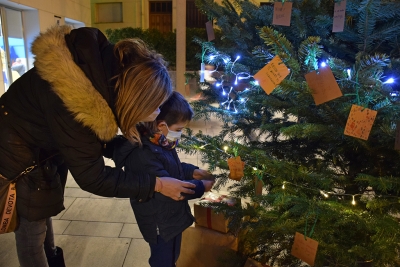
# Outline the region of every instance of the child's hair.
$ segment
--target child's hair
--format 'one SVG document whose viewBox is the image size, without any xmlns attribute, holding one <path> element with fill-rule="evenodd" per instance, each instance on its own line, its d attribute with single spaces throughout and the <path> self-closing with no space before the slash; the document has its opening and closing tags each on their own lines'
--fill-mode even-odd
<svg viewBox="0 0 400 267">
<path fill-rule="evenodd" d="M 153 122 L 147 122 L 142 124 L 146 127 L 150 134 L 154 134 L 154 133 L 159 131 L 157 128 L 157 124 L 161 121 L 165 121 L 168 126 L 181 122 L 191 121 L 193 117 L 194 113 L 190 105 L 186 99 L 177 91 L 173 91 L 171 96 L 160 106 L 160 112 L 155 121 Z"/>
</svg>

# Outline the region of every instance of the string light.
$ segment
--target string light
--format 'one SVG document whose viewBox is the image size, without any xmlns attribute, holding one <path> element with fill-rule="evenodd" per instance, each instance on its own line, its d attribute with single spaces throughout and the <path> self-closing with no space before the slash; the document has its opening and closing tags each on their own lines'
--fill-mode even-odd
<svg viewBox="0 0 400 267">
<path fill-rule="evenodd" d="M 352 200 L 351 204 L 354 205 L 356 205 L 355 199 L 355 195 L 352 195 Z"/>
<path fill-rule="evenodd" d="M 329 196 L 327 193 L 322 190 L 320 190 L 320 193 L 326 198 L 330 197 Z"/>
<path fill-rule="evenodd" d="M 285 180 L 282 185 L 282 189 L 285 189 L 285 182 L 286 184 Z"/>
<path fill-rule="evenodd" d="M 223 148 L 225 152 L 227 151 L 228 147 L 229 146 L 224 146 Z"/>
<path fill-rule="evenodd" d="M 392 78 L 390 78 L 383 83 L 385 84 L 390 84 L 394 83 L 394 79 Z"/>
</svg>

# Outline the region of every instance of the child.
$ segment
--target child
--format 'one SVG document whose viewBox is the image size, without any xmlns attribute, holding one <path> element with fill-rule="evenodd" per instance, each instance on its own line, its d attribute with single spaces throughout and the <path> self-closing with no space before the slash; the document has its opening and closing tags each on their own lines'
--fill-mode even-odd
<svg viewBox="0 0 400 267">
<path fill-rule="evenodd" d="M 181 163 L 175 149 L 178 144 L 182 130 L 193 117 L 193 112 L 189 104 L 179 92 L 173 92 L 172 96 L 160 107 L 160 112 L 155 121 L 140 124 L 138 128 L 141 135 L 142 147 L 133 144 L 126 140 L 122 145 L 118 145 L 114 153 L 114 160 L 117 167 L 124 167 L 126 172 L 144 172 L 160 177 L 172 177 L 196 184 L 195 194 L 185 194 L 180 196 L 179 201 L 174 200 L 162 194 L 163 188 L 161 183 L 151 199 L 140 203 L 131 197 L 130 201 L 140 230 L 144 238 L 149 244 L 151 252 L 149 263 L 151 267 L 174 267 L 179 256 L 182 232 L 193 223 L 194 219 L 188 203 L 188 199 L 198 198 L 211 189 L 214 183 L 214 177 L 209 173 L 193 165 Z"/>
</svg>

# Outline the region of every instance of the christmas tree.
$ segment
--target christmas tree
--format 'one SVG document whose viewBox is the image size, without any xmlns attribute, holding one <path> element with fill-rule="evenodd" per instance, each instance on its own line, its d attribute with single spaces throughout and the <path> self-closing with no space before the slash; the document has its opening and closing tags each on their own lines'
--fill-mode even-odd
<svg viewBox="0 0 400 267">
<path fill-rule="evenodd" d="M 199 153 L 203 162 L 217 175 L 216 189 L 235 178 L 228 160 L 234 159 L 244 163 L 243 176 L 229 187 L 230 193 L 249 201 L 241 207 L 229 207 L 215 204 L 214 208 L 231 218 L 230 227 L 246 232 L 241 238 L 241 248 L 238 254 L 244 261 L 248 256 L 271 266 L 304 266 L 304 260 L 291 254 L 297 232 L 318 243 L 314 266 L 360 266 L 367 261 L 377 266 L 400 266 L 399 248 L 400 232 L 398 217 L 400 206 L 400 160 L 399 145 L 400 107 L 399 103 L 400 51 L 400 1 L 350 0 L 340 2 L 311 0 L 293 1 L 289 12 L 278 16 L 289 2 L 269 3 L 260 6 L 251 1 L 235 0 L 223 0 L 221 5 L 211 0 L 196 0 L 197 7 L 210 17 L 215 26 L 221 30 L 223 41 L 217 48 L 214 42 L 199 38 L 194 40 L 203 48 L 199 60 L 215 69 L 208 74 L 213 78 L 204 79 L 200 74 L 199 88 L 202 98 L 192 103 L 197 119 L 217 118 L 223 128 L 217 136 L 189 132 L 182 147 L 187 153 Z M 289 14 L 290 26 L 282 26 L 277 19 Z M 243 262 L 236 259 L 237 265 L 226 262 L 226 266 L 243 266 Z M 339 30 L 333 30 L 333 25 L 338 22 Z M 345 27 L 340 29 L 340 18 Z"/>
</svg>

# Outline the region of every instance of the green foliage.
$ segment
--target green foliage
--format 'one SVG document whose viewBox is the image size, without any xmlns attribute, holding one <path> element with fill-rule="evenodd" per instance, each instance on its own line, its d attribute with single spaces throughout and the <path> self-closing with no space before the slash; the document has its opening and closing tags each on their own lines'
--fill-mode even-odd
<svg viewBox="0 0 400 267">
<path fill-rule="evenodd" d="M 400 228 L 398 220 L 393 216 L 400 213 L 400 152 L 394 148 L 397 123 L 400 119 L 400 100 L 390 94 L 396 85 L 385 84 L 384 80 L 391 74 L 400 74 L 400 47 L 398 41 L 400 37 L 400 17 L 398 1 L 347 0 L 345 30 L 340 33 L 332 33 L 332 15 L 334 1 L 293 1 L 292 20 L 290 27 L 272 25 L 273 5 L 258 6 L 247 0 L 226 0 L 220 5 L 209 0 L 196 0 L 197 6 L 213 19 L 229 48 L 216 42 L 198 42 L 201 47 L 206 49 L 205 62 L 216 66 L 215 78 L 223 83 L 222 89 L 212 82 L 200 83 L 203 99 L 192 103 L 197 119 L 217 118 L 221 123 L 222 129 L 216 136 L 189 132 L 181 148 L 190 153 L 199 152 L 203 163 L 218 174 L 217 188 L 228 183 L 229 170 L 226 160 L 236 154 L 245 162 L 244 177 L 229 187 L 233 195 L 251 200 L 249 204 L 235 210 L 219 208 L 245 231 L 239 255 L 256 258 L 273 266 L 304 266 L 302 262 L 290 254 L 294 233 L 308 234 L 315 222 L 312 238 L 319 242 L 315 266 L 354 266 L 357 260 L 373 260 L 375 266 L 400 266 L 399 249 Z M 304 75 L 317 69 L 320 61 L 327 61 L 342 92 L 343 96 L 316 106 Z M 344 129 L 353 103 L 378 112 L 367 141 L 344 134 Z M 268 96 L 252 77 L 278 54 L 291 73 Z M 254 195 L 254 178 L 263 180 L 263 195 Z M 237 76 L 246 77 L 237 85 L 233 82 Z M 242 56 L 238 61 L 234 60 L 238 54 Z M 230 95 L 221 95 L 223 89 Z"/>
<path fill-rule="evenodd" d="M 176 32 L 161 33 L 158 29 L 146 29 L 127 27 L 128 28 L 114 29 L 107 29 L 105 32 L 110 42 L 115 43 L 122 39 L 129 38 L 139 38 L 146 42 L 152 49 L 163 55 L 165 59 L 169 64 L 169 69 L 175 69 L 176 59 Z M 205 28 L 186 28 L 186 69 L 189 71 L 199 71 L 200 66 L 197 55 L 201 53 L 201 47 L 193 40 L 201 38 L 203 42 L 207 35 Z M 220 31 L 215 30 L 215 35 L 218 39 L 221 36 Z"/>
</svg>

